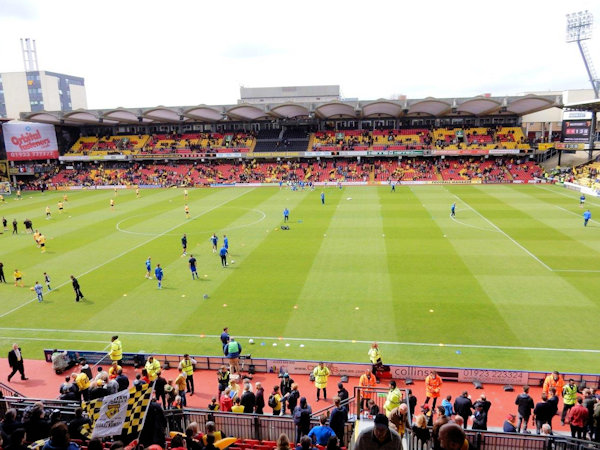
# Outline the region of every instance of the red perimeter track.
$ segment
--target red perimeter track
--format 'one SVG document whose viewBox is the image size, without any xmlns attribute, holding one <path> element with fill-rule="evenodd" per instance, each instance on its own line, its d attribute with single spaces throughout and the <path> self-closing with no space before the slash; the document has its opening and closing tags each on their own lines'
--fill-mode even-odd
<svg viewBox="0 0 600 450">
<path fill-rule="evenodd" d="M 452 401 L 466 389 L 474 402 L 483 392 L 492 404 L 488 419 L 488 429 L 501 428 L 508 413 L 517 414 L 517 408 L 514 402 L 517 395 L 522 392 L 521 386 L 514 386 L 515 392 L 505 392 L 502 385 L 485 384 L 483 390 L 476 390 L 472 383 L 445 382 L 442 387 L 442 396 L 438 401 L 438 405 L 446 395 L 452 395 Z M 29 380 L 22 381 L 18 372 L 9 384 L 6 379 L 0 380 L 27 397 L 53 399 L 57 398 L 60 385 L 71 370 L 62 375 L 55 374 L 50 363 L 40 360 L 25 360 L 25 373 Z M 194 372 L 195 392 L 193 396 L 187 395 L 187 407 L 206 408 L 212 397 L 217 394 L 217 382 L 216 371 L 199 370 Z M 314 411 L 320 410 L 332 403 L 331 399 L 337 392 L 339 377 L 331 376 L 328 385 L 328 400 L 316 403 L 316 390 L 308 375 L 290 375 L 299 386 L 300 395 L 305 396 Z M 272 387 L 280 382 L 276 374 L 256 373 L 253 378 L 252 382 L 260 381 L 265 389 L 265 401 L 271 391 Z M 423 404 L 425 397 L 424 381 L 415 381 L 414 385 L 410 387 L 418 400 L 418 405 Z M 541 386 L 532 386 L 529 392 L 535 403 L 540 402 Z M 0 368 L 6 377 L 11 371 L 7 359 L 3 357 L 0 361 Z M 560 417 L 555 417 L 553 421 L 554 430 L 568 432 L 570 427 L 560 425 Z M 132 366 L 125 366 L 124 371 L 132 383 L 137 372 Z M 168 380 L 177 378 L 177 369 L 163 370 L 163 376 Z M 353 387 L 358 385 L 358 378 L 351 377 L 345 386 L 352 396 Z M 399 388 L 405 387 L 403 380 L 397 380 Z M 535 433 L 535 428 L 530 422 L 528 429 Z M 378 387 L 387 387 L 385 380 Z M 562 410 L 562 398 L 559 405 L 559 414 Z M 271 411 L 267 405 L 264 411 Z M 419 413 L 418 406 L 415 413 Z M 108 366 L 102 366 L 107 370 Z"/>
</svg>

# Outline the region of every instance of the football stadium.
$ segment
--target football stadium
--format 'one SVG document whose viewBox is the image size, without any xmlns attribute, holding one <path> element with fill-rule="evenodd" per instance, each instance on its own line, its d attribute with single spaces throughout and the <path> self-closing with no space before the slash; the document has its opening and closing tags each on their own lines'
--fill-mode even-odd
<svg viewBox="0 0 600 450">
<path fill-rule="evenodd" d="M 36 41 L 21 40 L 25 72 L 0 74 L 0 300 L 0 343 L 4 349 L 0 432 L 4 448 L 112 448 L 272 450 L 301 449 L 600 448 L 600 382 L 597 320 L 600 316 L 600 141 L 597 122 L 600 83 L 585 45 L 591 39 L 592 13 L 585 11 L 567 15 L 567 43 L 577 42 L 584 62 L 578 89 L 534 90 L 510 95 L 453 93 L 364 99 L 343 97 L 339 84 L 317 84 L 240 88 L 238 102 L 176 105 L 87 107 L 83 78 L 38 69 Z M 14 88 L 22 81 L 29 106 L 17 114 Z M 47 92 L 55 82 L 59 89 L 55 95 Z"/>
</svg>

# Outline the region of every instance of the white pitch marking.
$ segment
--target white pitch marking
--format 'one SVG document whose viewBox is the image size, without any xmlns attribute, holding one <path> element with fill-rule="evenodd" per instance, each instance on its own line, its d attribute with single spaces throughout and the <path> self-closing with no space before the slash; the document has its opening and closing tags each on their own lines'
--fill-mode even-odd
<svg viewBox="0 0 600 450">
<path fill-rule="evenodd" d="M 249 223 L 240 225 L 239 226 L 229 227 L 221 229 L 223 231 L 227 231 L 239 229 L 249 227 L 258 223 L 262 221 L 266 218 L 266 214 L 263 210 L 239 207 L 239 209 L 256 212 L 262 215 L 259 219 Z M 122 220 L 116 224 L 116 229 L 121 232 L 129 234 L 147 236 L 159 236 L 155 233 L 151 233 L 139 232 L 127 230 L 121 228 L 121 224 L 126 221 L 137 217 L 141 217 L 150 215 L 151 213 L 146 214 L 140 214 L 128 217 Z M 194 234 L 206 233 L 211 230 L 195 230 Z M 193 220 L 205 213 L 199 215 L 192 218 Z"/>
<path fill-rule="evenodd" d="M 555 194 L 563 196 L 574 200 L 578 200 L 578 197 L 575 197 L 571 195 L 551 189 L 550 189 L 546 187 L 537 185 L 538 189 L 539 188 Z M 600 204 L 592 202 L 589 202 L 586 197 L 586 203 L 588 203 L 596 206 L 600 206 Z M 571 192 L 577 193 L 576 191 L 568 191 Z"/>
<path fill-rule="evenodd" d="M 454 194 L 451 194 L 455 197 L 460 201 L 466 206 L 482 218 L 512 242 L 520 248 L 539 263 L 549 271 L 552 271 L 552 268 L 546 264 L 531 252 L 523 246 L 492 222 L 464 201 L 458 196 Z"/>
<path fill-rule="evenodd" d="M 557 205 L 554 205 L 555 207 L 573 215 L 580 217 L 582 217 L 582 213 L 581 215 L 572 211 L 568 210 L 565 208 L 561 207 Z M 599 223 L 600 223 L 600 222 L 596 221 L 597 220 L 590 219 L 590 222 Z"/>
<path fill-rule="evenodd" d="M 186 221 L 172 227 L 159 234 L 154 236 L 147 240 L 115 256 L 83 273 L 79 274 L 76 278 L 79 278 L 86 275 L 99 268 L 125 255 L 138 248 L 143 246 L 164 235 L 188 222 Z M 223 202 L 213 207 L 194 217 L 194 219 L 214 210 L 229 202 L 237 199 L 252 191 L 248 190 L 237 196 L 229 200 Z M 0 315 L 0 319 L 37 300 L 37 297 L 36 297 Z M 71 283 L 71 281 L 67 281 L 55 287 L 52 292 L 59 288 Z"/>
<path fill-rule="evenodd" d="M 455 221 L 457 223 L 465 226 L 470 227 L 484 231 L 493 232 L 498 232 L 498 230 L 485 228 L 480 227 L 462 222 L 458 220 L 454 217 L 450 216 L 451 220 Z"/>
<path fill-rule="evenodd" d="M 0 330 L 45 332 L 73 333 L 115 335 L 156 336 L 202 338 L 217 338 L 221 335 L 197 334 L 182 334 L 151 332 L 117 331 L 111 330 L 77 330 L 55 329 L 25 328 L 20 328 L 0 327 Z M 444 347 L 462 348 L 497 349 L 542 351 L 600 353 L 599 349 L 582 349 L 560 348 L 536 347 L 524 347 L 492 345 L 460 344 L 452 344 L 444 343 Z M 373 340 L 357 340 L 317 338 L 280 337 L 258 336 L 237 336 L 241 339 L 281 340 L 296 341 L 319 342 L 354 343 L 372 344 Z M 388 345 L 432 347 L 439 347 L 439 343 L 398 342 L 394 341 L 379 341 L 377 342 Z M 49 339 L 35 338 L 38 339 L 47 340 Z"/>
</svg>

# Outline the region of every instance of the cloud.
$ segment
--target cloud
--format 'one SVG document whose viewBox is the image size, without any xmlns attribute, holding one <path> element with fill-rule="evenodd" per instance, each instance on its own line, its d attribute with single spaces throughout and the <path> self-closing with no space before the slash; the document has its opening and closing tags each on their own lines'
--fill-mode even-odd
<svg viewBox="0 0 600 450">
<path fill-rule="evenodd" d="M 225 57 L 233 59 L 245 59 L 266 57 L 283 54 L 284 50 L 273 47 L 268 44 L 260 43 L 236 43 L 225 48 L 222 54 Z"/>
<path fill-rule="evenodd" d="M 25 20 L 23 21 L 32 20 L 38 18 L 38 10 L 34 4 L 35 3 L 25 0 L 0 0 L 0 10 L 2 13 L 0 21 L 10 19 Z"/>
</svg>

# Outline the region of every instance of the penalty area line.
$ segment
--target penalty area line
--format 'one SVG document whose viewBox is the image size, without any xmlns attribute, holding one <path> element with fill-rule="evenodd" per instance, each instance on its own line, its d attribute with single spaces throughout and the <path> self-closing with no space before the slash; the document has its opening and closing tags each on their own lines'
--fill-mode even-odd
<svg viewBox="0 0 600 450">
<path fill-rule="evenodd" d="M 600 353 L 599 349 L 581 349 L 561 348 L 518 346 L 488 345 L 444 343 L 429 343 L 409 342 L 387 341 L 377 341 L 381 344 L 403 346 L 432 347 L 467 348 L 480 349 L 494 349 L 528 351 L 567 352 Z M 100 334 L 109 335 L 153 336 L 166 337 L 201 338 L 220 338 L 220 335 L 182 334 L 154 332 L 121 331 L 109 330 L 75 330 L 53 329 L 28 328 L 0 327 L 0 330 L 11 331 L 25 331 L 59 333 L 63 334 L 68 333 Z M 372 344 L 373 340 L 360 340 L 313 338 L 289 337 L 259 336 L 251 336 L 237 335 L 236 339 L 259 339 L 279 341 L 312 342 L 331 342 L 347 344 Z M 34 338 L 41 340 L 57 340 L 72 341 L 68 339 L 52 339 Z"/>
</svg>

